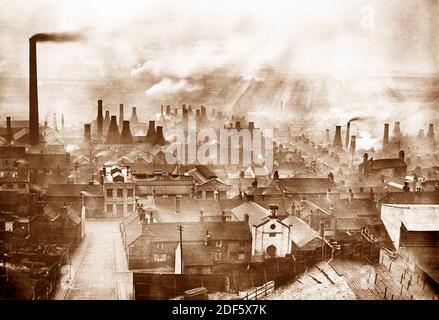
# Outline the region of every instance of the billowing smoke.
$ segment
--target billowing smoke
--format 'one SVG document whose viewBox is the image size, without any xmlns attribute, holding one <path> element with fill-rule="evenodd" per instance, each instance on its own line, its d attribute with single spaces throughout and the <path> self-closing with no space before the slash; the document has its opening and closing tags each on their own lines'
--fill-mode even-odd
<svg viewBox="0 0 439 320">
<path fill-rule="evenodd" d="M 41 42 L 65 42 L 78 41 L 82 39 L 83 35 L 80 33 L 40 33 L 33 35 L 30 39 L 30 41 Z"/>
<path fill-rule="evenodd" d="M 352 123 L 353 122 L 367 120 L 372 118 L 374 117 L 369 116 L 365 117 L 367 116 L 357 116 L 359 117 L 354 117 L 349 120 L 348 123 Z"/>
<path fill-rule="evenodd" d="M 192 84 L 185 79 L 181 79 L 177 81 L 167 78 L 163 78 L 160 82 L 155 84 L 148 89 L 145 93 L 146 96 L 156 99 L 163 99 L 167 97 L 171 99 L 171 95 L 186 92 L 192 92 L 197 91 L 202 89 L 202 86 L 196 84 Z"/>
</svg>

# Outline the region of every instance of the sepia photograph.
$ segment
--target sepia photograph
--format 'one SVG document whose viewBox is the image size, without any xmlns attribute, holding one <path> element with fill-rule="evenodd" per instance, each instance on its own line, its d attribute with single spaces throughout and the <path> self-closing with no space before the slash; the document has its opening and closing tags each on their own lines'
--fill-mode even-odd
<svg viewBox="0 0 439 320">
<path fill-rule="evenodd" d="M 276 308 L 272 303 L 305 301 L 402 300 L 439 300 L 439 142 L 435 139 L 439 126 L 439 0 L 233 0 L 125 0 L 36 0 L 0 0 L 0 310 L 6 301 L 53 300 L 144 300 L 167 300 L 163 312 L 171 316 L 200 318 L 249 315 L 270 317 Z"/>
</svg>

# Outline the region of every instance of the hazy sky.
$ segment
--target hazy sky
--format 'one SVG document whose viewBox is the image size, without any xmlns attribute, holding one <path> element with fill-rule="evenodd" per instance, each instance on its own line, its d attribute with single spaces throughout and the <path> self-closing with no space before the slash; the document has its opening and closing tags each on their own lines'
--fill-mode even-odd
<svg viewBox="0 0 439 320">
<path fill-rule="evenodd" d="M 40 85 L 52 80 L 99 81 L 110 80 L 123 81 L 150 75 L 159 80 L 155 83 L 137 82 L 146 95 L 155 95 L 162 87 L 174 92 L 196 90 L 198 85 L 185 80 L 189 78 L 195 79 L 218 68 L 224 68 L 236 74 L 255 75 L 261 68 L 269 67 L 289 73 L 320 73 L 340 77 L 357 74 L 418 73 L 438 72 L 439 58 L 437 30 L 439 30 L 438 0 L 332 0 L 282 1 L 278 0 L 256 1 L 144 1 L 77 0 L 73 1 L 45 0 L 39 1 L 17 0 L 0 0 L 0 78 L 28 77 L 28 38 L 38 32 L 82 32 L 86 38 L 83 42 L 68 44 L 39 44 L 38 63 Z M 74 81 L 66 94 L 75 95 Z"/>
</svg>

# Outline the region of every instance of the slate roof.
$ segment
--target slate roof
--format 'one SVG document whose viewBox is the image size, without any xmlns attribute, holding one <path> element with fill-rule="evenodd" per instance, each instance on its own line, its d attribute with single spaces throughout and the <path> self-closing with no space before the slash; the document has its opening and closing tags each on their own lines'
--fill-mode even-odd
<svg viewBox="0 0 439 320">
<path fill-rule="evenodd" d="M 216 222 L 208 222 L 202 223 L 198 222 L 172 223 L 161 223 L 143 224 L 143 236 L 152 240 L 150 241 L 169 242 L 179 242 L 179 233 L 177 229 L 180 224 L 183 228 L 183 242 L 193 242 L 204 241 L 206 233 L 208 230 L 212 241 L 220 240 L 245 241 L 251 241 L 252 237 L 248 225 L 244 222 L 239 221 L 226 223 Z"/>
<path fill-rule="evenodd" d="M 390 159 L 376 159 L 370 160 L 368 161 L 371 170 L 377 170 L 391 168 L 400 168 L 407 167 L 407 165 L 402 159 L 398 158 L 394 158 Z M 362 168 L 363 166 L 363 162 L 359 167 Z"/>
<path fill-rule="evenodd" d="M 272 181 L 271 186 L 278 186 L 282 189 L 285 188 L 287 193 L 326 193 L 329 188 L 331 191 L 335 191 L 336 187 L 335 183 L 326 178 L 282 178 L 277 181 Z"/>
<path fill-rule="evenodd" d="M 303 220 L 296 216 L 289 216 L 285 219 L 281 221 L 290 226 L 291 236 L 291 240 L 295 243 L 297 247 L 301 248 L 310 242 L 315 239 L 321 239 L 318 233 L 313 229 Z"/>
<path fill-rule="evenodd" d="M 381 202 L 384 204 L 439 204 L 439 192 L 394 192 L 390 193 L 390 192 L 381 197 Z"/>
<path fill-rule="evenodd" d="M 254 202 L 245 202 L 235 208 L 231 209 L 232 214 L 240 221 L 245 221 L 245 214 L 249 215 L 249 226 L 258 225 L 268 217 L 271 215 L 269 210 L 261 206 Z"/>
</svg>

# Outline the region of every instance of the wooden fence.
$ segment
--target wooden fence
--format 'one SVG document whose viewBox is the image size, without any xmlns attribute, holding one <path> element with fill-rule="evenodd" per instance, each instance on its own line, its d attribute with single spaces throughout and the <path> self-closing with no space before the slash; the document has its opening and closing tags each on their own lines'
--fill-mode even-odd
<svg viewBox="0 0 439 320">
<path fill-rule="evenodd" d="M 239 300 L 258 300 L 259 297 L 265 296 L 275 290 L 275 285 L 274 281 L 270 281 L 266 283 L 259 287 L 257 287 L 253 290 L 249 292 L 242 298 Z"/>
</svg>

